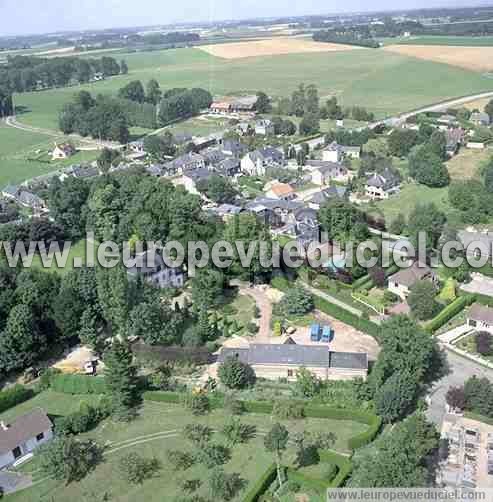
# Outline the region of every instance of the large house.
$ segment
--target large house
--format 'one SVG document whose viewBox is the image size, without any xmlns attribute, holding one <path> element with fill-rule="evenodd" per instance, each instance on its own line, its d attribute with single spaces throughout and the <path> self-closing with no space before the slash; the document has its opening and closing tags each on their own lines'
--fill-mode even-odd
<svg viewBox="0 0 493 502">
<path fill-rule="evenodd" d="M 266 194 L 267 198 L 286 200 L 291 200 L 296 198 L 296 193 L 292 186 L 286 183 L 273 182 L 269 184 Z"/>
<path fill-rule="evenodd" d="M 485 331 L 489 332 L 493 334 L 493 308 L 488 307 L 478 303 L 474 303 L 470 308 L 467 317 L 467 325 L 472 328 L 478 331 Z"/>
<path fill-rule="evenodd" d="M 388 290 L 398 296 L 404 301 L 409 295 L 411 289 L 415 283 L 421 280 L 429 280 L 436 284 L 437 280 L 437 275 L 426 265 L 416 261 L 410 267 L 401 269 L 400 271 L 392 275 L 388 279 Z"/>
<path fill-rule="evenodd" d="M 290 218 L 295 212 L 304 207 L 303 203 L 297 201 L 277 199 L 273 199 L 264 197 L 259 197 L 250 202 L 245 206 L 245 210 L 255 215 L 265 223 L 272 227 L 280 226 L 287 223 L 290 223 Z"/>
<path fill-rule="evenodd" d="M 326 161 L 310 160 L 306 162 L 306 167 L 311 170 L 311 177 L 313 183 L 321 186 L 328 185 L 331 181 L 346 182 L 348 181 L 349 177 L 348 169 L 342 164 L 336 162 Z"/>
<path fill-rule="evenodd" d="M 457 234 L 459 240 L 463 246 L 467 255 L 474 258 L 478 258 L 485 255 L 489 260 L 493 255 L 493 232 L 488 230 L 483 232 L 467 230 L 459 230 Z"/>
<path fill-rule="evenodd" d="M 2 190 L 1 195 L 7 199 L 12 200 L 25 207 L 32 209 L 36 213 L 40 213 L 46 211 L 47 207 L 45 201 L 37 195 L 21 187 L 13 185 L 9 185 Z"/>
<path fill-rule="evenodd" d="M 167 174 L 172 175 L 177 174 L 181 175 L 186 171 L 203 168 L 205 167 L 205 160 L 202 155 L 191 152 L 189 153 L 178 157 L 172 161 L 165 164 L 165 169 Z"/>
<path fill-rule="evenodd" d="M 55 147 L 52 152 L 52 160 L 56 160 L 65 159 L 74 155 L 76 151 L 73 145 L 69 144 L 70 143 L 59 144 L 55 143 Z"/>
<path fill-rule="evenodd" d="M 305 368 L 322 380 L 347 380 L 357 378 L 366 378 L 368 370 L 368 357 L 366 353 L 340 352 L 330 351 L 328 346 L 308 345 L 299 345 L 291 342 L 283 344 L 250 344 L 248 348 L 223 348 L 220 353 L 219 358 L 220 363 L 224 362 L 227 358 L 234 357 L 251 366 L 257 377 L 273 380 L 284 378 L 290 381 L 296 380 L 296 374 L 301 367 Z"/>
<path fill-rule="evenodd" d="M 210 105 L 210 112 L 216 114 L 225 115 L 231 113 L 242 113 L 246 112 L 253 113 L 255 110 L 255 106 L 258 99 L 256 95 L 251 95 L 247 96 L 233 98 L 224 98 L 223 100 L 215 101 Z"/>
<path fill-rule="evenodd" d="M 51 421 L 45 412 L 40 408 L 36 408 L 10 423 L 0 422 L 0 470 L 10 466 L 23 457 L 33 452 L 36 448 L 52 439 L 53 435 L 53 426 Z"/>
<path fill-rule="evenodd" d="M 136 263 L 127 268 L 127 274 L 132 278 L 143 277 L 144 280 L 161 288 L 179 288 L 183 287 L 185 280 L 185 275 L 181 268 L 175 267 L 168 267 L 165 262 L 161 254 L 158 250 L 151 250 L 135 255 Z"/>
<path fill-rule="evenodd" d="M 272 122 L 268 119 L 261 119 L 255 123 L 255 134 L 267 136 L 268 135 L 273 135 L 275 132 L 274 126 Z"/>
<path fill-rule="evenodd" d="M 390 196 L 399 192 L 400 190 L 400 180 L 390 169 L 385 169 L 382 174 L 376 173 L 370 175 L 366 182 L 365 191 L 367 196 L 372 200 L 376 199 L 380 200 L 389 198 Z"/>
<path fill-rule="evenodd" d="M 488 114 L 484 112 L 475 112 L 471 114 L 470 118 L 470 122 L 477 126 L 489 126 L 490 124 L 490 118 Z"/>
<path fill-rule="evenodd" d="M 241 160 L 241 170 L 242 172 L 251 176 L 265 176 L 267 167 L 282 167 L 284 160 L 283 154 L 278 149 L 270 147 L 266 147 L 246 154 Z"/>
<path fill-rule="evenodd" d="M 347 191 L 346 187 L 334 185 L 319 191 L 315 193 L 306 201 L 309 207 L 316 210 L 319 210 L 321 206 L 331 199 L 338 198 L 345 198 L 347 195 Z"/>
<path fill-rule="evenodd" d="M 323 161 L 339 163 L 344 157 L 350 158 L 359 159 L 361 152 L 361 148 L 357 146 L 348 146 L 340 145 L 334 141 L 322 150 L 322 157 Z"/>
</svg>

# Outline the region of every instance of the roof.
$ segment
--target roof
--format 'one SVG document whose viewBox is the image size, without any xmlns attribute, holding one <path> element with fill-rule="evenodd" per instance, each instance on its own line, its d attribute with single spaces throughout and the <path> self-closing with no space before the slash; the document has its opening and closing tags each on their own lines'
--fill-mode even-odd
<svg viewBox="0 0 493 502">
<path fill-rule="evenodd" d="M 7 425 L 7 431 L 0 427 L 0 455 L 10 452 L 21 444 L 43 432 L 48 431 L 52 429 L 52 423 L 45 412 L 40 408 L 36 408 L 28 413 L 19 417 L 14 421 Z"/>
<path fill-rule="evenodd" d="M 280 197 L 290 195 L 294 193 L 294 189 L 288 184 L 284 183 L 278 183 L 271 186 L 270 191 L 271 191 L 276 195 Z"/>
<path fill-rule="evenodd" d="M 418 281 L 426 278 L 432 275 L 434 275 L 431 269 L 426 265 L 422 264 L 418 261 L 415 261 L 410 267 L 403 269 L 389 277 L 389 282 L 393 282 L 407 287 L 411 287 Z"/>
<path fill-rule="evenodd" d="M 335 141 L 334 141 L 328 145 L 324 148 L 324 151 L 340 151 L 341 149 L 340 145 Z"/>
<path fill-rule="evenodd" d="M 377 173 L 372 174 L 367 181 L 367 186 L 372 186 L 378 188 L 382 188 L 385 190 L 392 188 L 400 184 L 399 178 L 389 169 L 385 169 L 381 174 Z"/>
<path fill-rule="evenodd" d="M 44 205 L 44 201 L 38 196 L 30 192 L 26 191 L 21 191 L 18 197 L 18 201 L 21 203 L 31 207 L 36 206 L 42 206 Z"/>
<path fill-rule="evenodd" d="M 473 121 L 478 121 L 490 123 L 490 118 L 488 114 L 484 112 L 473 112 L 470 117 L 470 120 Z"/>
<path fill-rule="evenodd" d="M 13 197 L 16 197 L 18 193 L 19 189 L 19 187 L 14 185 L 7 185 L 6 187 L 2 189 L 2 193 L 7 194 Z"/>
<path fill-rule="evenodd" d="M 294 211 L 304 207 L 303 203 L 298 201 L 290 201 L 279 199 L 270 198 L 264 197 L 258 197 L 246 205 L 247 210 L 256 212 L 267 209 L 272 210 L 281 209 L 279 210 Z"/>
<path fill-rule="evenodd" d="M 190 170 L 184 173 L 184 176 L 189 178 L 196 182 L 200 180 L 206 179 L 208 178 L 213 174 L 209 169 L 205 168 L 198 168 L 200 169 L 196 169 Z"/>
<path fill-rule="evenodd" d="M 457 233 L 459 239 L 465 248 L 466 248 L 473 243 L 477 246 L 480 242 L 484 247 L 485 245 L 484 249 L 489 251 L 493 243 L 493 232 L 488 231 L 484 232 L 480 232 L 463 230 L 459 230 Z"/>
<path fill-rule="evenodd" d="M 60 149 L 58 150 L 60 150 L 66 154 L 71 154 L 75 152 L 75 149 L 71 144 L 67 143 L 59 144 L 55 143 L 55 147 L 54 150 Z"/>
<path fill-rule="evenodd" d="M 331 198 L 336 197 L 340 197 L 340 198 L 344 197 L 347 191 L 346 187 L 338 186 L 332 186 L 320 191 L 315 193 L 308 201 L 309 202 L 315 204 L 321 205 Z"/>
<path fill-rule="evenodd" d="M 301 345 L 289 343 L 282 344 L 251 344 L 248 349 L 223 348 L 220 353 L 218 361 L 222 362 L 227 358 L 232 356 L 237 357 L 243 362 L 253 365 L 285 365 L 304 366 L 311 367 L 365 369 L 367 368 L 367 353 L 331 352 L 327 345 Z"/>
<path fill-rule="evenodd" d="M 484 322 L 488 324 L 493 324 L 493 308 L 482 305 L 478 303 L 474 303 L 471 307 L 468 313 L 468 318 L 472 320 Z"/>
<path fill-rule="evenodd" d="M 221 216 L 226 216 L 239 214 L 243 209 L 239 206 L 237 206 L 230 204 L 226 204 L 226 203 L 220 205 L 212 210 L 215 213 Z"/>
<path fill-rule="evenodd" d="M 314 160 L 316 161 L 307 161 L 306 164 L 308 166 L 313 167 L 324 175 L 328 175 L 335 176 L 339 175 L 341 173 L 347 173 L 347 168 L 343 165 L 339 163 L 336 163 L 328 161 L 320 161 Z"/>
</svg>

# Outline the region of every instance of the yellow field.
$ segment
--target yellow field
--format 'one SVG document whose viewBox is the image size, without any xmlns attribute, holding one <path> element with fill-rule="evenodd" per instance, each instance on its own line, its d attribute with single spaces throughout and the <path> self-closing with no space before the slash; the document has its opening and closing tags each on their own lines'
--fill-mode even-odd
<svg viewBox="0 0 493 502">
<path fill-rule="evenodd" d="M 226 59 L 235 59 L 252 57 L 289 54 L 345 51 L 355 49 L 355 47 L 346 45 L 316 42 L 301 38 L 278 37 L 269 39 L 221 44 L 200 46 L 198 48 L 214 56 Z"/>
<path fill-rule="evenodd" d="M 493 71 L 493 47 L 468 47 L 446 46 L 418 45 L 391 45 L 384 47 L 384 50 L 421 59 L 448 64 L 475 71 Z"/>
<path fill-rule="evenodd" d="M 482 111 L 483 111 L 485 107 L 489 102 L 492 98 L 481 98 L 483 99 L 478 99 L 464 104 L 463 106 L 471 111 L 476 109 Z"/>
<path fill-rule="evenodd" d="M 482 163 L 488 159 L 491 155 L 491 150 L 477 150 L 461 148 L 459 154 L 451 158 L 446 164 L 451 178 L 455 180 L 477 178 L 478 176 L 478 171 Z"/>
</svg>

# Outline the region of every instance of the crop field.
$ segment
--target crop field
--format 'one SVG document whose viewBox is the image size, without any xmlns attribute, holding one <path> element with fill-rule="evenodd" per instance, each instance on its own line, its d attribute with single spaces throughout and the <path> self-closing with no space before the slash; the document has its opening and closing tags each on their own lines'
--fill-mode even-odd
<svg viewBox="0 0 493 502">
<path fill-rule="evenodd" d="M 470 36 L 442 36 L 439 35 L 435 36 L 415 36 L 407 37 L 385 38 L 379 40 L 385 45 L 431 45 L 476 47 L 493 47 L 493 36 L 487 36 L 476 37 Z"/>
<path fill-rule="evenodd" d="M 333 95 L 337 96 L 345 107 L 356 104 L 365 106 L 380 118 L 453 97 L 493 90 L 493 80 L 471 71 L 381 50 L 361 49 L 348 51 L 256 57 L 232 60 L 221 59 L 195 48 L 127 54 L 121 57 L 127 61 L 130 71 L 128 75 L 115 77 L 105 81 L 81 86 L 15 95 L 16 106 L 23 106 L 25 111 L 19 119 L 24 123 L 56 130 L 58 114 L 64 103 L 68 102 L 77 90 L 86 89 L 94 93 L 114 93 L 131 80 L 140 79 L 145 81 L 156 77 L 163 89 L 201 86 L 220 96 L 238 93 L 249 93 L 263 90 L 274 97 L 290 95 L 300 82 L 317 84 L 321 98 Z"/>
<path fill-rule="evenodd" d="M 493 46 L 488 47 L 466 46 L 457 47 L 448 45 L 410 45 L 403 44 L 399 45 L 390 45 L 385 47 L 384 50 L 403 55 L 439 63 L 443 63 L 475 71 L 489 72 L 493 70 Z"/>
<path fill-rule="evenodd" d="M 452 179 L 466 179 L 477 178 L 482 165 L 491 157 L 492 153 L 489 149 L 481 150 L 477 150 L 462 148 L 460 152 L 449 160 L 446 163 L 449 173 Z"/>
<path fill-rule="evenodd" d="M 311 53 L 341 51 L 345 51 L 355 49 L 355 46 L 317 42 L 302 38 L 285 38 L 283 37 L 254 41 L 209 45 L 200 46 L 200 49 L 214 56 L 226 59 L 231 59 L 300 53 Z"/>
</svg>

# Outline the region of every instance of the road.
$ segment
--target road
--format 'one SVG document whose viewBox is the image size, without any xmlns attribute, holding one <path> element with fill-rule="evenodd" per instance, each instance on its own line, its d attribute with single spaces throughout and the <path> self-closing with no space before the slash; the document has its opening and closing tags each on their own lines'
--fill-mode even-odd
<svg viewBox="0 0 493 502">
<path fill-rule="evenodd" d="M 431 402 L 427 411 L 428 418 L 439 425 L 442 421 L 445 414 L 445 397 L 446 393 L 451 386 L 462 386 L 466 380 L 475 375 L 478 377 L 485 377 L 489 379 L 493 382 L 493 370 L 486 368 L 460 356 L 446 349 L 447 359 L 449 370 L 448 374 L 434 384 L 430 394 Z"/>
</svg>

